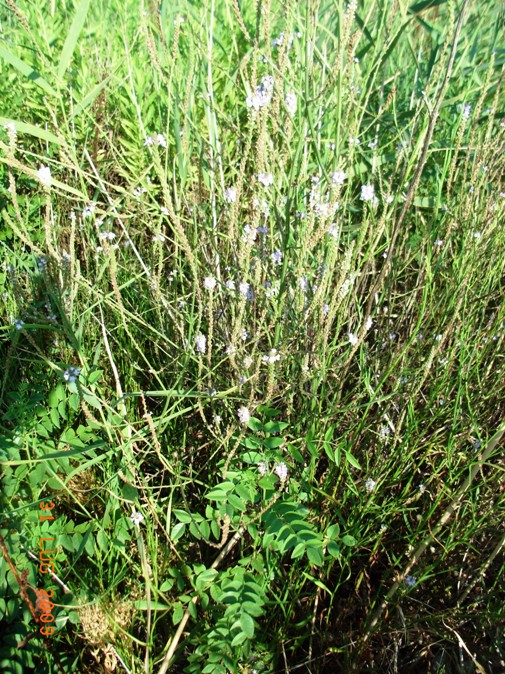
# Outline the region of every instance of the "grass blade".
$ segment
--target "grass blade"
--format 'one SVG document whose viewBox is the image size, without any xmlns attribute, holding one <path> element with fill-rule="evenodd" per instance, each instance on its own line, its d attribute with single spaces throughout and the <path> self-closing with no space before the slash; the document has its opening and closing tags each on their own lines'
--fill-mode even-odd
<svg viewBox="0 0 505 674">
<path fill-rule="evenodd" d="M 82 0 L 77 10 L 62 50 L 58 67 L 58 77 L 62 79 L 71 61 L 77 42 L 79 36 L 87 16 L 90 0 Z"/>
<path fill-rule="evenodd" d="M 56 97 L 59 95 L 44 78 L 28 64 L 5 48 L 4 46 L 0 45 L 0 58 L 2 58 L 20 72 L 23 76 L 32 81 L 46 92 Z"/>
</svg>

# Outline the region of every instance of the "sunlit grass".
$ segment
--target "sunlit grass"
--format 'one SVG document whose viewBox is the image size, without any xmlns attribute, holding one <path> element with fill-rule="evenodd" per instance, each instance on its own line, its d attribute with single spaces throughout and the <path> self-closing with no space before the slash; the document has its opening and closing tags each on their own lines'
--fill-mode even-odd
<svg viewBox="0 0 505 674">
<path fill-rule="evenodd" d="M 66 3 L 66 8 L 9 2 L 2 11 L 0 140 L 2 283 L 4 306 L 2 394 L 3 530 L 8 552 L 0 561 L 4 579 L 9 557 L 35 588 L 45 583 L 29 553 L 38 555 L 37 503 L 52 500 L 58 517 L 41 530 L 56 533 L 56 630 L 48 651 L 37 636 L 19 651 L 12 650 L 33 628 L 14 577 L 3 581 L 9 639 L 2 653 L 21 671 L 96 671 L 105 665 L 132 672 L 417 671 L 457 672 L 500 668 L 505 647 L 497 626 L 503 621 L 503 465 L 500 447 L 503 418 L 504 269 L 503 98 L 500 89 L 504 61 L 497 28 L 503 17 L 498 3 L 314 3 L 247 3 Z"/>
</svg>

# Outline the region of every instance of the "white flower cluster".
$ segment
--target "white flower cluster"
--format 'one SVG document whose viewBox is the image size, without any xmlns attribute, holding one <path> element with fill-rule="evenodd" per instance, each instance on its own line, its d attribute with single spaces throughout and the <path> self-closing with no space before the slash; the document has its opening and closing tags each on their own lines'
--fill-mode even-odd
<svg viewBox="0 0 505 674">
<path fill-rule="evenodd" d="M 148 135 L 144 143 L 144 146 L 152 146 L 156 145 L 167 149 L 167 141 L 162 133 L 158 133 L 154 136 Z"/>
<path fill-rule="evenodd" d="M 246 104 L 248 108 L 252 108 L 256 111 L 270 103 L 272 96 L 274 84 L 274 78 L 269 75 L 263 77 L 260 84 L 256 88 L 255 93 L 246 97 Z"/>
<path fill-rule="evenodd" d="M 274 471 L 279 478 L 281 482 L 285 482 L 288 476 L 288 469 L 285 463 L 283 462 L 282 462 L 277 464 L 274 470 Z"/>
<path fill-rule="evenodd" d="M 238 409 L 237 413 L 239 421 L 244 425 L 248 423 L 250 419 L 250 412 L 248 408 L 243 406 Z"/>
<path fill-rule="evenodd" d="M 331 174 L 332 183 L 336 185 L 342 185 L 344 182 L 346 178 L 346 173 L 343 171 L 336 171 Z"/>
<path fill-rule="evenodd" d="M 96 207 L 96 203 L 95 202 L 91 202 L 90 204 L 84 207 L 82 214 L 83 220 L 92 216 L 94 212 Z"/>
<path fill-rule="evenodd" d="M 262 361 L 270 364 L 274 364 L 275 362 L 279 361 L 281 357 L 279 353 L 278 353 L 276 349 L 271 349 L 268 355 L 266 355 L 266 354 L 262 356 Z"/>
<path fill-rule="evenodd" d="M 285 98 L 285 102 L 288 113 L 292 116 L 296 115 L 297 105 L 297 98 L 296 93 L 292 91 L 287 91 Z"/>
<path fill-rule="evenodd" d="M 211 291 L 215 289 L 217 282 L 215 278 L 211 276 L 207 276 L 204 280 L 203 284 L 205 289 L 209 290 Z"/>
<path fill-rule="evenodd" d="M 374 202 L 374 199 L 376 199 L 374 192 L 374 188 L 373 185 L 368 184 L 366 185 L 362 185 L 361 190 L 361 194 L 360 199 L 363 201 L 367 201 Z"/>
<path fill-rule="evenodd" d="M 52 183 L 51 169 L 47 166 L 41 166 L 37 172 L 37 176 L 42 185 L 49 187 Z"/>
<path fill-rule="evenodd" d="M 200 334 L 196 336 L 195 341 L 195 348 L 198 353 L 205 353 L 206 349 L 206 339 L 205 335 L 204 335 L 200 333 Z"/>
</svg>

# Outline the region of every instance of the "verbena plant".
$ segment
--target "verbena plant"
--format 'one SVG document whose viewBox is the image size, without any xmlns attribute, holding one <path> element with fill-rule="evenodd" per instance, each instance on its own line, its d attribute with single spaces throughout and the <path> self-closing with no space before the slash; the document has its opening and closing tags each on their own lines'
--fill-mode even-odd
<svg viewBox="0 0 505 674">
<path fill-rule="evenodd" d="M 502 84 L 504 53 L 499 41 L 503 15 L 499 3 L 405 2 L 165 2 L 7 2 L 1 11 L 1 224 L 3 306 L 1 414 L 3 475 L 0 574 L 4 633 L 0 664 L 4 671 L 250 672 L 306 671 L 494 671 L 503 660 L 503 460 L 499 453 L 503 430 L 504 128 Z M 54 587 L 53 635 L 39 634 L 44 610 L 34 589 Z M 40 539 L 54 539 L 52 575 L 39 572 Z M 41 520 L 41 506 L 50 502 L 55 520 Z"/>
</svg>

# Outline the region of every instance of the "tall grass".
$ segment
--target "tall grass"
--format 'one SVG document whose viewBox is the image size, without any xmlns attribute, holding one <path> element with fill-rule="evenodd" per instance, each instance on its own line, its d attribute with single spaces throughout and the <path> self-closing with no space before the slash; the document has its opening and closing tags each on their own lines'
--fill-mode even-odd
<svg viewBox="0 0 505 674">
<path fill-rule="evenodd" d="M 9 0 L 2 10 L 0 143 L 3 328 L 2 415 L 3 503 L 1 576 L 6 640 L 1 652 L 3 671 L 254 672 L 499 671 L 503 664 L 503 471 L 504 215 L 503 16 L 499 3 L 309 2 L 75 2 L 36 4 Z M 55 633 L 44 640 L 36 633 L 26 597 L 45 585 L 55 587 Z M 55 576 L 38 575 L 39 537 L 56 534 Z M 55 502 L 55 522 L 38 523 L 39 503 Z"/>
</svg>

